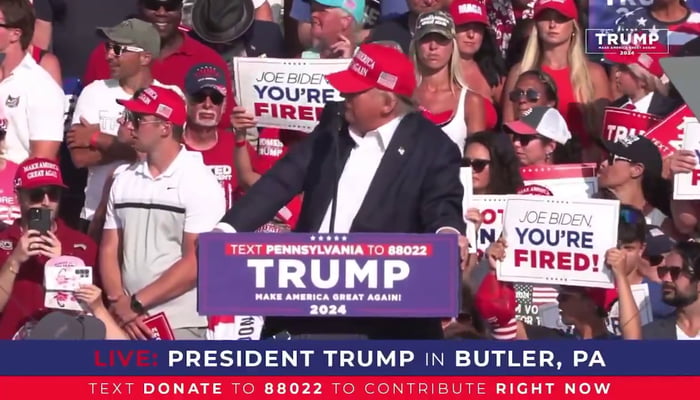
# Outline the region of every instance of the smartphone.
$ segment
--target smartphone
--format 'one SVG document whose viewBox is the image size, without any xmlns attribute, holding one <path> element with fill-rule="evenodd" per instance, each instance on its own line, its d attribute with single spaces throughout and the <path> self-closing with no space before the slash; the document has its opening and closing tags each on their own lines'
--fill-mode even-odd
<svg viewBox="0 0 700 400">
<path fill-rule="evenodd" d="M 51 210 L 47 208 L 31 208 L 28 212 L 28 229 L 37 231 L 41 234 L 44 235 L 50 230 L 51 226 Z"/>
</svg>

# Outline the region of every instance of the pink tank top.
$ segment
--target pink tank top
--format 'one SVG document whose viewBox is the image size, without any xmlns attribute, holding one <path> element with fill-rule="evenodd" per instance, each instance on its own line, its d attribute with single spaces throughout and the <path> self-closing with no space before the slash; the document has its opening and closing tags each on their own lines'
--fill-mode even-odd
<svg viewBox="0 0 700 400">
<path fill-rule="evenodd" d="M 0 221 L 6 224 L 11 225 L 15 219 L 18 219 L 21 215 L 18 200 L 15 193 L 14 186 L 14 179 L 18 165 L 10 161 L 5 160 L 6 166 L 0 173 Z"/>
</svg>

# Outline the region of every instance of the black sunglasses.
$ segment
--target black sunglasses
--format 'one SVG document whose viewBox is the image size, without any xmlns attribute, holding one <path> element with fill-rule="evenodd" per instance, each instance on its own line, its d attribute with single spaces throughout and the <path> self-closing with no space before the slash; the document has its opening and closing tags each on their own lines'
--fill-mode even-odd
<svg viewBox="0 0 700 400">
<path fill-rule="evenodd" d="M 658 276 L 660 279 L 664 279 L 667 274 L 670 274 L 672 281 L 674 281 L 678 279 L 680 275 L 683 271 L 683 268 L 679 266 L 661 266 L 657 268 L 657 272 Z"/>
<path fill-rule="evenodd" d="M 518 102 L 525 97 L 525 100 L 531 103 L 535 103 L 535 102 L 539 101 L 540 97 L 541 96 L 539 92 L 531 88 L 526 90 L 520 89 L 516 89 L 512 90 L 509 94 L 509 100 L 512 102 Z"/>
<path fill-rule="evenodd" d="M 26 196 L 28 200 L 32 203 L 41 203 L 44 199 L 45 196 L 47 196 L 51 202 L 57 202 L 60 198 L 62 191 L 60 187 L 54 186 L 46 186 L 37 188 L 22 190 L 22 191 Z"/>
<path fill-rule="evenodd" d="M 161 123 L 164 121 L 160 120 L 146 121 L 143 120 L 146 115 L 142 114 L 135 113 L 126 109 L 123 117 L 124 121 L 132 123 L 134 129 L 138 129 L 141 124 L 146 124 Z"/>
<path fill-rule="evenodd" d="M 195 103 L 201 103 L 205 102 L 208 97 L 214 105 L 220 105 L 224 103 L 225 96 L 219 92 L 215 90 L 211 90 L 205 89 L 195 93 L 190 96 L 191 100 Z"/>
<path fill-rule="evenodd" d="M 168 12 L 173 12 L 178 10 L 182 8 L 183 2 L 182 0 L 165 0 L 167 1 L 159 0 L 142 0 L 143 6 L 147 9 L 154 11 L 158 10 L 162 7 Z"/>
<path fill-rule="evenodd" d="M 542 139 L 544 138 L 540 135 L 536 134 L 532 135 L 526 135 L 520 134 L 513 132 L 512 134 L 511 132 L 513 142 L 517 141 L 524 147 L 528 146 L 531 141 L 538 139 Z"/>
<path fill-rule="evenodd" d="M 491 160 L 481 159 L 472 159 L 468 157 L 462 160 L 462 167 L 471 167 L 474 172 L 480 173 L 490 164 Z"/>
</svg>

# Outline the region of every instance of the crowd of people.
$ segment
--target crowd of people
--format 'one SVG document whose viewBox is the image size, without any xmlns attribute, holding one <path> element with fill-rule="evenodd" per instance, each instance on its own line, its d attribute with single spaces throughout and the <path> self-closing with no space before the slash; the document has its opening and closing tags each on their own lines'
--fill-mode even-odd
<svg viewBox="0 0 700 400">
<path fill-rule="evenodd" d="M 94 282 L 74 293 L 85 309 L 104 322 L 108 339 L 153 339 L 145 319 L 163 311 L 177 340 L 274 338 L 283 331 L 291 336 L 386 339 L 700 339 L 700 208 L 697 200 L 672 200 L 673 177 L 696 169 L 696 153 L 681 149 L 664 158 L 655 144 L 641 135 L 614 142 L 603 138 L 604 107 L 616 107 L 665 118 L 685 104 L 659 64 L 662 57 L 699 55 L 700 45 L 693 22 L 700 16 L 682 0 L 656 0 L 619 18 L 617 25 L 628 28 L 644 18 L 644 29 L 667 29 L 675 38 L 668 54 L 585 54 L 587 0 L 405 0 L 225 0 L 0 0 L 0 221 L 0 339 L 23 338 L 45 314 L 44 263 L 55 256 L 75 256 L 94 268 Z M 456 318 L 288 318 L 257 316 L 201 316 L 197 311 L 197 235 L 207 232 L 398 232 L 458 235 L 463 285 L 461 312 Z M 471 166 L 474 195 L 514 195 L 524 187 L 521 168 L 590 163 L 597 165 L 597 198 L 620 201 L 618 244 L 603 255 L 616 289 L 527 286 L 545 299 L 539 304 L 558 304 L 566 331 L 518 318 L 514 284 L 496 280 L 496 265 L 506 257 L 507 239 L 498 237 L 482 254 L 470 253 L 465 224 L 481 225 L 481 210 L 463 207 L 459 168 Z M 235 57 L 349 59 L 349 69 L 325 77 L 345 101 L 328 103 L 312 134 L 258 126 L 256 116 L 236 102 L 232 76 Z M 647 284 L 654 322 L 643 323 L 632 289 Z M 35 209 L 50 210 L 49 227 L 40 231 L 29 221 Z M 233 328 L 242 318 L 255 320 L 256 333 L 248 336 Z"/>
</svg>

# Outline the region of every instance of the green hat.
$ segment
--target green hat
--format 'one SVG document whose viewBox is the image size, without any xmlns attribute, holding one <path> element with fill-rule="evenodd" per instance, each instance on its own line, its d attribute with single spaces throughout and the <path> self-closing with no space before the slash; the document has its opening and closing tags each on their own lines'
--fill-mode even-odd
<svg viewBox="0 0 700 400">
<path fill-rule="evenodd" d="M 115 26 L 111 27 L 98 27 L 97 30 L 109 40 L 118 44 L 127 45 L 140 48 L 149 53 L 155 58 L 159 58 L 160 54 L 161 42 L 159 33 L 151 23 L 138 19 L 134 18 L 126 20 Z"/>
</svg>

